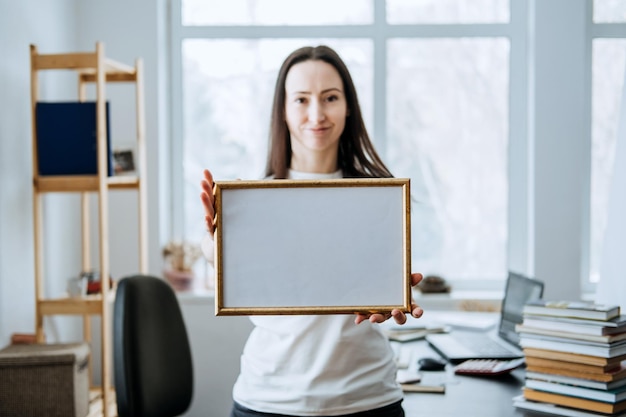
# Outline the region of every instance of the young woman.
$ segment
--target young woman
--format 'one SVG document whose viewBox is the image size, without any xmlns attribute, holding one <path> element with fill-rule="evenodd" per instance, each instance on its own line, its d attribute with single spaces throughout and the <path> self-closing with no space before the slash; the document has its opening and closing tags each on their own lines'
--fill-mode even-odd
<svg viewBox="0 0 626 417">
<path fill-rule="evenodd" d="M 395 380 L 396 368 L 394 356 L 387 339 L 376 324 L 393 317 L 397 323 L 404 324 L 407 318 L 403 312 L 397 309 L 388 314 L 357 315 L 355 319 L 347 315 L 293 316 L 252 316 L 251 320 L 255 326 L 245 346 L 241 360 L 241 370 L 233 390 L 234 405 L 230 417 L 273 416 L 372 416 L 399 417 L 405 415 L 401 405 L 403 394 Z M 364 126 L 355 88 L 347 67 L 334 50 L 325 46 L 300 48 L 289 55 L 280 69 L 276 85 L 271 119 L 270 146 L 266 173 L 269 178 L 318 179 L 361 177 L 392 177 L 375 150 Z M 210 171 L 204 170 L 201 198 L 205 211 L 206 228 L 212 236 L 214 230 L 214 210 L 213 181 Z M 208 259 L 212 256 L 210 236 L 202 243 Z M 413 303 L 411 315 L 418 318 L 424 311 Z M 422 274 L 412 274 L 412 284 L 417 285 L 422 280 Z"/>
</svg>

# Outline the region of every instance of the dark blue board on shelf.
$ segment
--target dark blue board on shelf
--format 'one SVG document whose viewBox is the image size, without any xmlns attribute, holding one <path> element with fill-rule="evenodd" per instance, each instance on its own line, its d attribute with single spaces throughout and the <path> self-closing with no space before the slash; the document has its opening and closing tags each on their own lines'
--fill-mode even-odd
<svg viewBox="0 0 626 417">
<path fill-rule="evenodd" d="M 96 102 L 37 102 L 36 107 L 36 120 L 38 167 L 39 175 L 92 175 L 97 174 L 97 153 Z M 108 175 L 113 176 L 113 165 L 110 141 L 109 114 L 109 103 L 106 102 L 106 120 L 108 167 Z"/>
</svg>

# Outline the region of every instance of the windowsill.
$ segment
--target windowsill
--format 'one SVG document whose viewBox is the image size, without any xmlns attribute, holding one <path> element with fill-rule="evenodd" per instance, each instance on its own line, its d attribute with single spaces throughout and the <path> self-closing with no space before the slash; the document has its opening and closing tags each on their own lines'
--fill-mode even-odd
<svg viewBox="0 0 626 417">
<path fill-rule="evenodd" d="M 502 291 L 453 290 L 449 293 L 423 294 L 419 291 L 413 291 L 413 296 L 417 304 L 426 310 L 447 310 L 476 311 L 500 311 L 502 296 Z M 195 291 L 177 292 L 177 297 L 182 304 L 202 304 L 213 303 L 215 294 L 213 290 L 193 290 Z"/>
<path fill-rule="evenodd" d="M 176 294 L 178 299 L 180 303 L 185 304 L 213 304 L 214 302 L 215 294 L 214 290 L 204 290 L 195 289 L 197 290 L 183 291 L 177 291 Z"/>
<path fill-rule="evenodd" d="M 476 311 L 491 312 L 500 310 L 503 295 L 501 291 L 457 290 L 453 290 L 448 293 L 430 293 L 424 294 L 419 291 L 414 290 L 413 295 L 415 302 L 425 310 L 443 310 Z"/>
</svg>

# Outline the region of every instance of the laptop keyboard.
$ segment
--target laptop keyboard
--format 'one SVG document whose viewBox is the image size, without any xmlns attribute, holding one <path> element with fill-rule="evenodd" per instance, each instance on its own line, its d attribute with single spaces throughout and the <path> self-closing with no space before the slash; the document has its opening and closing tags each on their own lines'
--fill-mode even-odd
<svg viewBox="0 0 626 417">
<path fill-rule="evenodd" d="M 483 356 L 500 356 L 510 354 L 511 350 L 498 343 L 494 340 L 484 335 L 475 335 L 465 334 L 459 337 L 459 341 L 467 348 Z"/>
<path fill-rule="evenodd" d="M 427 340 L 437 351 L 449 360 L 454 361 L 483 358 L 497 359 L 518 357 L 522 354 L 504 344 L 500 344 L 498 341 L 493 339 L 490 335 L 461 332 L 441 335 L 428 335 Z"/>
</svg>

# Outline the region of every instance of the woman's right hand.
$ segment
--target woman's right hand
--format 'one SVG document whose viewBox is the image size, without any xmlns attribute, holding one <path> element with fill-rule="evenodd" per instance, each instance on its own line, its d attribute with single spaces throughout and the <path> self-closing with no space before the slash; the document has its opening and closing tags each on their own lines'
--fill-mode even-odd
<svg viewBox="0 0 626 417">
<path fill-rule="evenodd" d="M 203 172 L 204 177 L 201 182 L 202 191 L 200 196 L 205 212 L 205 224 L 208 232 L 213 236 L 215 229 L 215 198 L 213 189 L 214 187 L 214 183 L 213 178 L 211 173 L 207 168 Z"/>
</svg>

